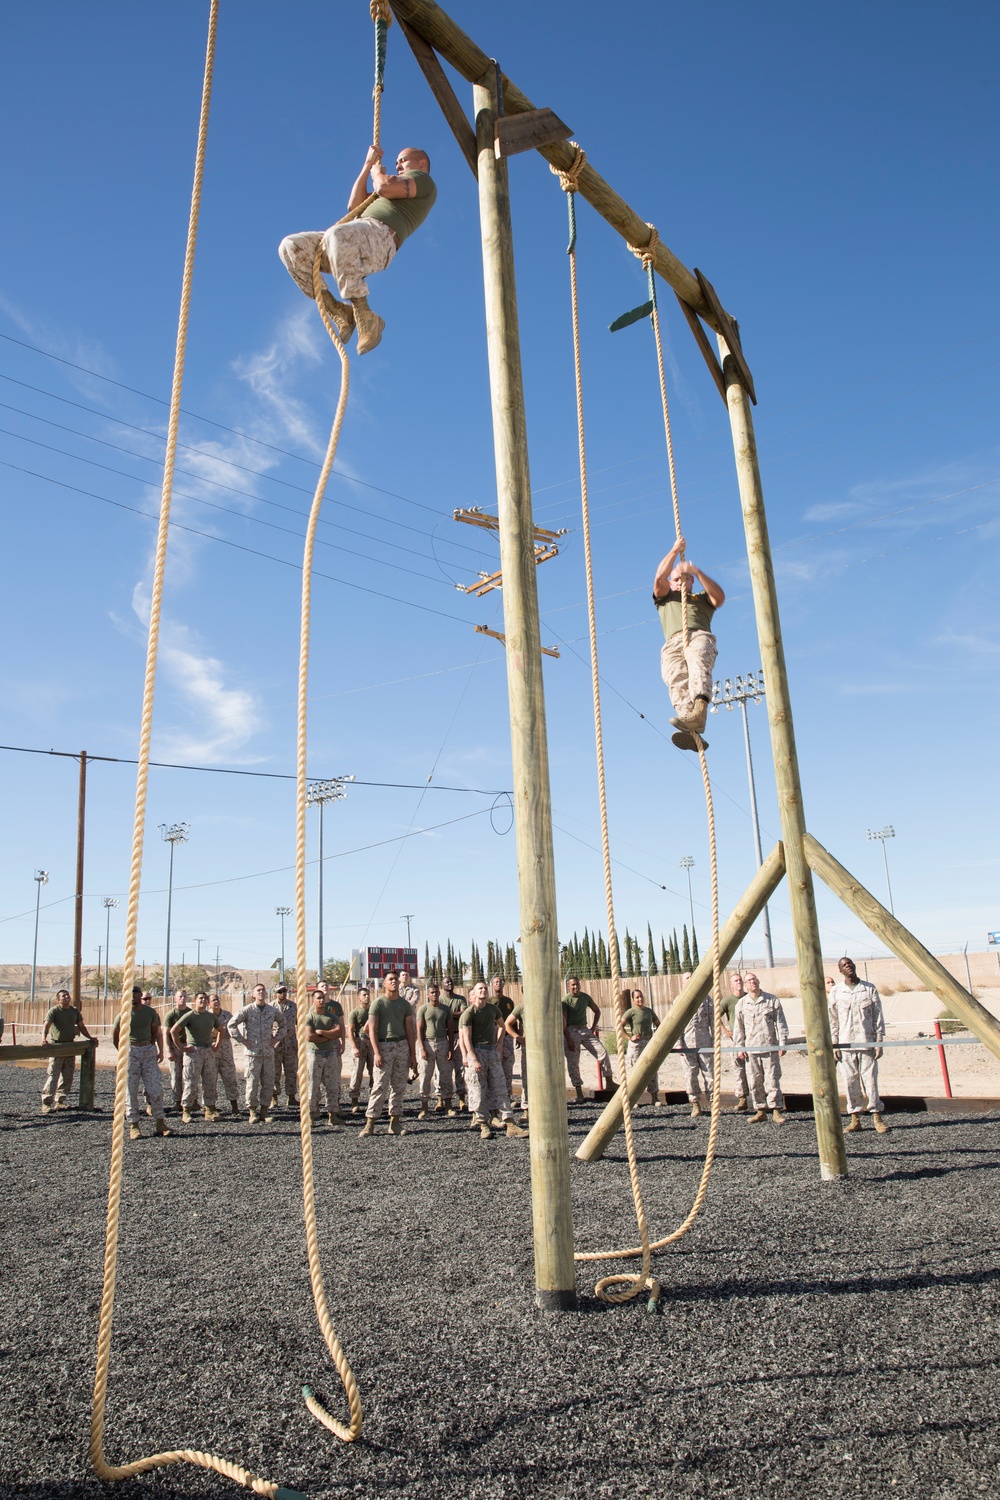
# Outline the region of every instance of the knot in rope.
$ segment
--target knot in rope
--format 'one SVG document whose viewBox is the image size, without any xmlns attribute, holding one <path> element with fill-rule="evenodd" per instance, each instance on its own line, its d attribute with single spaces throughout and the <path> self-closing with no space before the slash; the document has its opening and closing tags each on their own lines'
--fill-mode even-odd
<svg viewBox="0 0 1000 1500">
<path fill-rule="evenodd" d="M 569 193 L 576 193 L 579 188 L 579 178 L 587 159 L 586 152 L 574 140 L 568 143 L 575 148 L 575 157 L 570 167 L 565 171 L 555 166 L 550 164 L 550 171 L 559 178 L 560 185 L 563 191 Z"/>
<path fill-rule="evenodd" d="M 649 270 L 655 264 L 655 253 L 659 240 L 659 234 L 654 225 L 647 223 L 650 233 L 650 237 L 646 245 L 641 247 L 629 243 L 628 247 L 635 256 L 640 259 L 645 269 Z"/>
<path fill-rule="evenodd" d="M 380 20 L 384 21 L 387 27 L 392 24 L 393 18 L 388 0 L 370 0 L 370 14 L 373 22 Z"/>
</svg>

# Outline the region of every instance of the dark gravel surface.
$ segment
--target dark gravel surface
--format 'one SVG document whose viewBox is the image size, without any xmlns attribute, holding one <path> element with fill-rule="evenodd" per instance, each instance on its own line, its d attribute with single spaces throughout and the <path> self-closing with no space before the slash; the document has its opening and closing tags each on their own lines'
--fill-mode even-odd
<svg viewBox="0 0 1000 1500">
<path fill-rule="evenodd" d="M 893 1115 L 891 1135 L 850 1137 L 851 1178 L 844 1184 L 819 1183 L 811 1116 L 794 1115 L 783 1129 L 726 1118 L 707 1211 L 692 1234 L 656 1261 L 667 1294 L 662 1317 L 647 1316 L 644 1301 L 612 1309 L 592 1299 L 593 1267 L 581 1267 L 579 1312 L 545 1317 L 534 1310 L 526 1142 L 482 1142 L 458 1121 L 415 1123 L 404 1138 L 357 1139 L 358 1122 L 317 1135 L 316 1156 L 321 1234 L 331 1309 L 358 1378 L 365 1410 L 364 1437 L 351 1448 L 337 1443 L 303 1409 L 299 1387 L 309 1382 L 338 1415 L 347 1409 L 318 1331 L 308 1288 L 300 1208 L 297 1123 L 287 1115 L 267 1127 L 193 1124 L 174 1140 L 128 1143 L 107 1447 L 114 1462 L 185 1444 L 218 1452 L 313 1497 L 380 1496 L 412 1500 L 506 1500 L 510 1497 L 729 1496 L 876 1500 L 887 1494 L 950 1500 L 997 1493 L 1000 1464 L 1000 1116 Z M 0 1069 L 0 1150 L 4 1207 L 0 1495 L 43 1497 L 235 1496 L 231 1482 L 184 1466 L 106 1489 L 91 1476 L 86 1451 L 105 1214 L 109 1118 L 39 1114 L 40 1071 Z M 707 1128 L 678 1108 L 639 1115 L 650 1223 L 664 1233 L 684 1215 L 695 1185 Z M 573 1164 L 577 1242 L 581 1249 L 635 1239 L 621 1149 L 600 1164 Z M 597 1111 L 572 1108 L 571 1133 L 578 1142 Z M 98 1100 L 109 1106 L 110 1074 L 98 1073 Z"/>
</svg>

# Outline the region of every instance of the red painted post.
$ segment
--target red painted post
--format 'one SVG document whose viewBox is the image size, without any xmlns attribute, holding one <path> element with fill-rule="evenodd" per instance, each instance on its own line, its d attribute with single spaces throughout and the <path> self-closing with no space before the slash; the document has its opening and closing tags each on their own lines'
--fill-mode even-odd
<svg viewBox="0 0 1000 1500">
<path fill-rule="evenodd" d="M 950 1083 L 950 1079 L 944 1046 L 939 1044 L 938 1048 L 943 1078 L 946 1098 L 951 1099 L 953 1095 Z M 940 1044 L 942 1042 L 942 1033 L 939 1020 L 934 1020 L 934 1026 L 936 1036 Z"/>
</svg>

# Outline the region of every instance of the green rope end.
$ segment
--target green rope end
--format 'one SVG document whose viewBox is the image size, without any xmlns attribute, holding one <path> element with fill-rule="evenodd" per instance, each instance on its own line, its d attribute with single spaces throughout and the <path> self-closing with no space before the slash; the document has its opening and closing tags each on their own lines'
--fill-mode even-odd
<svg viewBox="0 0 1000 1500">
<path fill-rule="evenodd" d="M 302 1385 L 302 1392 L 303 1398 L 307 1401 L 313 1398 L 313 1393 L 309 1385 Z"/>
<path fill-rule="evenodd" d="M 648 1299 L 646 1311 L 648 1315 L 657 1315 L 663 1313 L 658 1296 L 653 1295 Z"/>
</svg>

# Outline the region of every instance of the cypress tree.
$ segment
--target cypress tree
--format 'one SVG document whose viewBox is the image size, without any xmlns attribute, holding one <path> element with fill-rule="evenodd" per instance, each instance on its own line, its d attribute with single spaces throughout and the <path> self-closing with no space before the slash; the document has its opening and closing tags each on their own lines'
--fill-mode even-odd
<svg viewBox="0 0 1000 1500">
<path fill-rule="evenodd" d="M 683 972 L 688 972 L 692 969 L 688 930 L 684 923 L 682 933 L 682 947 L 681 960 Z"/>
<path fill-rule="evenodd" d="M 693 962 L 692 967 L 697 966 L 700 960 L 696 931 L 692 926 L 692 958 Z"/>
<path fill-rule="evenodd" d="M 647 971 L 650 977 L 656 976 L 658 972 L 650 924 L 647 922 L 647 935 L 648 939 L 647 956 Z"/>
<path fill-rule="evenodd" d="M 661 973 L 668 974 L 671 972 L 670 962 L 667 947 L 661 933 Z"/>
<path fill-rule="evenodd" d="M 581 948 L 579 970 L 581 978 L 592 978 L 591 948 L 588 929 L 585 927 Z"/>
<path fill-rule="evenodd" d="M 617 932 L 615 933 L 615 940 L 614 953 L 618 971 L 620 978 L 624 972 L 622 966 L 621 950 Z"/>
<path fill-rule="evenodd" d="M 607 977 L 609 970 L 609 963 L 603 934 L 598 934 L 597 962 L 597 972 L 595 977 L 602 978 Z"/>
<path fill-rule="evenodd" d="M 424 975 L 425 979 L 430 978 L 431 964 L 429 947 L 429 943 L 425 942 Z"/>
</svg>

